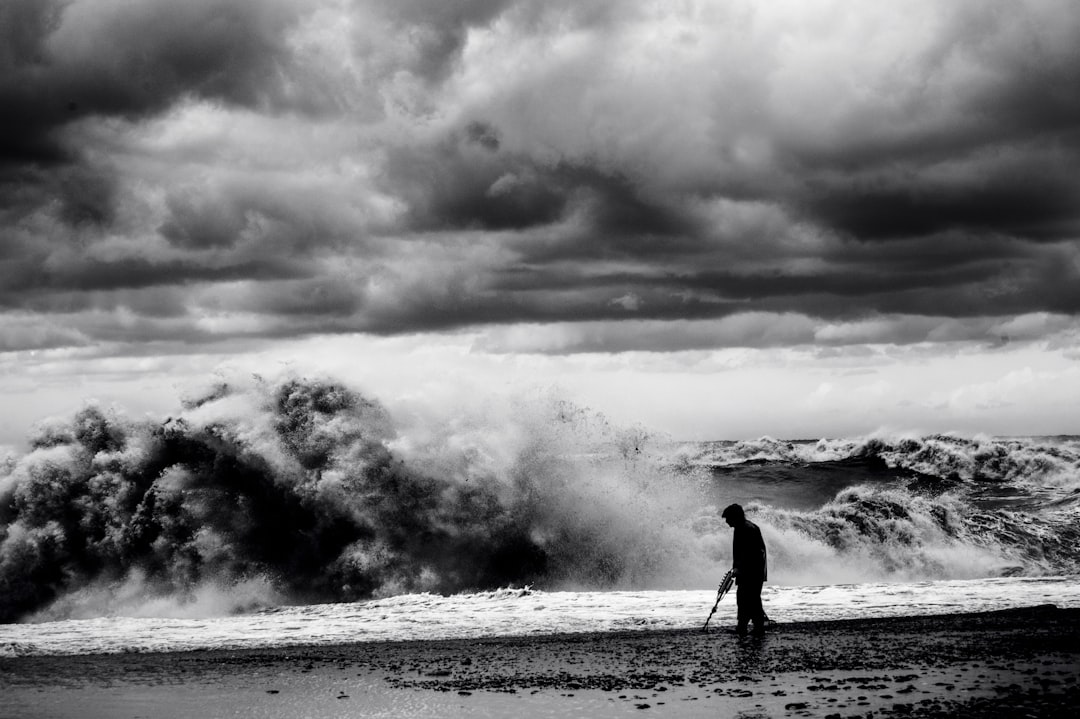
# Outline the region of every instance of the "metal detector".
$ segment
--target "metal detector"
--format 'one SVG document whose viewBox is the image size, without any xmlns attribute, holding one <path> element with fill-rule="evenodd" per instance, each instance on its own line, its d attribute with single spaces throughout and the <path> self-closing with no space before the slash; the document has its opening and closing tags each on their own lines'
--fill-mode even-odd
<svg viewBox="0 0 1080 719">
<path fill-rule="evenodd" d="M 716 611 L 721 600 L 728 592 L 734 584 L 734 568 L 731 568 L 724 576 L 719 586 L 716 601 L 711 611 L 704 624 L 702 631 L 706 631 L 711 618 Z"/>
</svg>

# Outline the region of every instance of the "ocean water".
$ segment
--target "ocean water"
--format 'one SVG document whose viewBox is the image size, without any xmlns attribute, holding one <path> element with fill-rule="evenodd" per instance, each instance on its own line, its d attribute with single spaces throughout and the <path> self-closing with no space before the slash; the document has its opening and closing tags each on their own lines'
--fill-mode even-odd
<svg viewBox="0 0 1080 719">
<path fill-rule="evenodd" d="M 703 623 L 715 598 L 716 582 L 730 564 L 730 530 L 719 516 L 725 505 L 739 502 L 761 529 L 770 553 L 766 611 L 777 621 L 983 610 L 1044 603 L 1077 607 L 1080 566 L 1080 437 L 1012 437 L 883 434 L 852 438 L 682 443 L 638 427 L 618 427 L 586 408 L 548 397 L 427 424 L 408 418 L 396 421 L 377 401 L 329 380 L 252 381 L 216 385 L 159 422 L 92 407 L 34 430 L 26 451 L 0 459 L 0 653 L 15 654 L 161 650 L 692 626 Z M 712 621 L 722 623 L 735 611 L 730 597 Z"/>
<path fill-rule="evenodd" d="M 361 642 L 426 640 L 538 635 L 560 633 L 702 628 L 715 632 L 733 627 L 736 607 L 731 594 L 722 599 L 715 615 L 708 615 L 716 600 L 716 591 L 576 591 L 546 592 L 523 588 L 457 595 L 406 595 L 362 602 L 278 607 L 235 616 L 193 618 L 113 616 L 90 619 L 0 625 L 0 656 L 58 655 L 307 646 Z M 776 623 L 984 611 L 1048 604 L 1073 608 L 1080 607 L 1080 576 L 1062 577 L 1006 578 L 908 583 L 808 586 L 767 586 L 762 597 L 771 620 Z"/>
</svg>

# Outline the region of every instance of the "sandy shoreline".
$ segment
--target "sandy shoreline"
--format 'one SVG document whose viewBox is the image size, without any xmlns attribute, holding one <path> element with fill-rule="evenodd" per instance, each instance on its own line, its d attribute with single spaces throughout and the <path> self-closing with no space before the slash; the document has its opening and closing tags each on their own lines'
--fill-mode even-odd
<svg viewBox="0 0 1080 719">
<path fill-rule="evenodd" d="M 195 717 L 624 716 L 628 715 L 773 717 L 778 716 L 1074 716 L 1080 706 L 1080 609 L 1032 608 L 988 613 L 804 623 L 776 625 L 765 638 L 738 638 L 725 625 L 701 630 L 647 631 L 466 640 L 413 641 L 255 650 L 0 659 L 0 717 Z"/>
</svg>

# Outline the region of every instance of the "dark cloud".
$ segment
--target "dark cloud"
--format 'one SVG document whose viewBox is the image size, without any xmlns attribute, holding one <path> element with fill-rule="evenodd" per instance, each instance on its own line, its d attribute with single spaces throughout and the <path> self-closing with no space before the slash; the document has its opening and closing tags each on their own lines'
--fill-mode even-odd
<svg viewBox="0 0 1080 719">
<path fill-rule="evenodd" d="M 20 167 L 0 168 L 0 233 L 8 233 L 29 215 L 43 210 L 69 226 L 107 227 L 114 221 L 117 180 L 111 172 L 87 164 L 67 164 L 46 169 L 38 165 L 32 164 Z"/>
<path fill-rule="evenodd" d="M 650 327 L 642 346 L 822 342 L 813 327 L 877 317 L 954 317 L 973 327 L 1031 313 L 1080 313 L 1080 44 L 1080 26 L 1056 0 L 1011 4 L 919 4 L 906 13 L 867 5 L 840 19 L 833 8 L 803 2 L 783 9 L 736 3 L 710 13 L 635 3 L 526 3 L 492 0 L 319 3 L 198 0 L 181 4 L 10 0 L 0 16 L 0 305 L 7 312 L 41 312 L 70 324 L 41 335 L 18 330 L 30 343 L 169 336 L 193 338 L 363 331 L 390 334 L 496 324 L 712 321 L 773 318 L 785 331 L 684 332 Z M 832 341 L 923 341 L 929 331 L 915 321 L 885 323 L 882 333 L 838 333 Z M 597 341 L 564 345 L 618 351 L 634 345 L 629 334 L 597 332 Z"/>
<path fill-rule="evenodd" d="M 60 153 L 49 138 L 52 127 L 35 127 L 41 120 L 42 111 L 31 101 L 37 72 L 47 61 L 46 39 L 59 25 L 63 7 L 61 3 L 47 0 L 12 0 L 0 6 L 0 101 L 6 109 L 0 119 L 0 167 L 9 162 L 56 159 Z M 50 115 L 62 117 L 68 106 L 55 106 L 56 98 L 43 98 L 43 102 L 52 105 Z"/>
<path fill-rule="evenodd" d="M 465 136 L 467 141 L 481 146 L 493 152 L 498 150 L 500 145 L 498 129 L 488 124 L 478 121 L 472 121 L 465 128 Z"/>
<path fill-rule="evenodd" d="M 4 41 L 0 48 L 0 60 L 4 67 L 12 67 L 24 64 L 44 62 L 45 57 L 44 38 L 58 26 L 63 5 L 58 2 L 50 2 L 46 0 L 11 0 L 0 7 L 0 28 Z"/>
<path fill-rule="evenodd" d="M 1075 148 L 1064 145 L 1051 154 L 1043 152 L 1032 153 L 1043 162 L 976 164 L 958 168 L 957 175 L 942 179 L 911 173 L 878 171 L 876 178 L 854 176 L 808 185 L 810 214 L 818 221 L 860 240 L 918 237 L 953 231 L 977 232 L 987 235 L 999 234 L 1037 240 L 1055 241 L 1080 237 L 1080 181 L 1070 169 L 1080 158 L 1080 137 L 1079 133 Z"/>
<path fill-rule="evenodd" d="M 1050 1 L 1016 5 L 1006 4 L 995 12 L 981 12 L 977 3 L 968 7 L 960 20 L 964 25 L 956 44 L 997 78 L 997 82 L 981 87 L 972 99 L 971 110 L 987 127 L 995 129 L 988 142 L 1028 142 L 1034 137 L 1061 138 L 1075 150 L 1078 142 L 1077 129 L 1080 124 L 1080 96 L 1075 89 L 1080 79 L 1080 46 L 1076 42 L 1077 21 L 1067 15 L 1068 6 Z"/>
<path fill-rule="evenodd" d="M 283 32 L 296 18 L 296 11 L 280 0 L 259 3 L 237 0 L 222 3 L 206 0 L 164 5 L 155 2 L 95 3 L 52 0 L 13 0 L 6 4 L 0 27 L 9 50 L 1 55 L 0 104 L 7 109 L 0 118 L 0 163 L 70 159 L 78 150 L 65 145 L 60 129 L 85 117 L 115 116 L 133 119 L 163 111 L 184 97 L 199 97 L 250 107 L 272 107 L 285 99 L 280 82 L 281 64 L 287 61 Z"/>
<path fill-rule="evenodd" d="M 169 197 L 167 203 L 170 215 L 168 220 L 160 227 L 160 233 L 174 245 L 185 248 L 200 249 L 231 246 L 239 241 L 242 232 L 248 224 L 245 208 L 229 203 L 226 198 L 219 196 L 208 197 L 189 192 L 182 192 Z"/>
<path fill-rule="evenodd" d="M 395 153 L 388 167 L 389 190 L 409 198 L 410 226 L 418 231 L 469 229 L 519 229 L 552 223 L 563 215 L 568 201 L 566 189 L 547 181 L 545 170 L 514 158 L 499 156 L 497 129 L 473 121 L 464 130 L 433 148 L 404 148 Z"/>
<path fill-rule="evenodd" d="M 86 166 L 77 166 L 56 175 L 58 180 L 55 195 L 60 205 L 58 215 L 66 224 L 77 226 L 84 224 L 103 226 L 110 224 L 114 217 L 115 178 L 111 175 Z"/>
<path fill-rule="evenodd" d="M 881 107 L 896 106 L 896 115 L 870 116 L 846 138 L 837 137 L 827 144 L 785 143 L 793 166 L 806 172 L 797 202 L 806 206 L 812 219 L 858 240 L 924 237 L 955 231 L 1013 236 L 1036 241 L 1073 241 L 1080 237 L 1080 183 L 1073 168 L 1080 160 L 1080 31 L 1075 21 L 1060 16 L 1061 5 L 1051 2 L 995 5 L 992 10 L 978 4 L 958 5 L 950 16 L 944 32 L 928 46 L 918 65 L 924 81 L 918 84 L 896 82 L 895 95 L 881 97 Z"/>
<path fill-rule="evenodd" d="M 633 180 L 619 173 L 606 173 L 593 168 L 567 167 L 563 172 L 576 186 L 584 191 L 587 215 L 590 222 L 586 231 L 592 233 L 594 242 L 600 244 L 602 252 L 622 249 L 632 255 L 642 254 L 647 255 L 656 250 L 656 244 L 647 238 L 663 237 L 676 242 L 678 238 L 697 235 L 700 229 L 693 215 L 668 198 L 650 194 L 648 190 L 635 184 Z M 627 242 L 633 243 L 637 237 L 646 239 L 639 247 L 626 247 Z"/>
<path fill-rule="evenodd" d="M 482 121 L 472 121 L 433 148 L 403 148 L 394 153 L 387 177 L 390 191 L 404 193 L 409 199 L 412 229 L 424 231 L 471 229 L 506 230 L 552 225 L 576 215 L 585 223 L 580 232 L 562 242 L 521 248 L 524 253 L 535 259 L 553 255 L 580 259 L 621 253 L 630 257 L 670 251 L 660 248 L 653 239 L 661 235 L 671 244 L 694 236 L 700 229 L 698 220 L 675 199 L 653 192 L 622 172 L 605 170 L 591 165 L 563 162 L 546 163 L 501 151 L 498 128 Z"/>
<path fill-rule="evenodd" d="M 325 318 L 331 322 L 343 318 L 350 318 L 355 316 L 363 301 L 362 290 L 354 284 L 341 278 L 326 277 L 311 279 L 263 283 L 257 293 L 250 295 L 239 305 L 234 305 L 234 309 L 244 309 L 253 313 L 298 317 Z"/>
<path fill-rule="evenodd" d="M 14 273 L 7 276 L 4 288 L 0 293 L 0 305 L 31 307 L 42 309 L 53 306 L 48 298 L 67 297 L 59 306 L 66 306 L 69 302 L 78 305 L 85 303 L 78 293 L 145 288 L 167 288 L 171 286 L 244 280 L 265 281 L 302 276 L 311 272 L 298 264 L 274 258 L 215 267 L 192 261 L 177 260 L 153 261 L 143 258 L 127 258 L 107 262 L 83 260 L 77 263 L 57 267 L 27 266 L 19 276 Z"/>
<path fill-rule="evenodd" d="M 457 2 L 443 2 L 439 0 L 383 0 L 378 3 L 399 31 L 407 32 L 416 48 L 415 59 L 409 68 L 430 82 L 442 81 L 453 70 L 455 63 L 467 40 L 468 30 L 472 27 L 484 26 L 492 21 L 509 6 L 514 5 L 514 0 L 461 0 Z"/>
</svg>

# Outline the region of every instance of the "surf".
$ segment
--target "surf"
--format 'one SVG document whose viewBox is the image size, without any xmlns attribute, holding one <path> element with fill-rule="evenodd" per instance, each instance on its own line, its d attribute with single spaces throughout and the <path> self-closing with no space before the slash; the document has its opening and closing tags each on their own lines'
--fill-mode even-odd
<svg viewBox="0 0 1080 719">
<path fill-rule="evenodd" d="M 1010 575 L 1037 576 L 1077 572 L 1077 442 L 1072 438 L 1006 440 L 933 436 L 684 444 L 637 427 L 617 427 L 597 413 L 549 395 L 431 425 L 397 422 L 377 400 L 331 379 L 290 378 L 218 382 L 181 403 L 173 417 L 153 421 L 90 405 L 69 418 L 43 424 L 28 440 L 28 450 L 0 465 L 0 623 L 163 612 L 183 607 L 225 614 L 278 606 L 367 600 L 422 593 L 441 595 L 529 586 L 542 590 L 691 590 L 712 586 L 730 564 L 730 535 L 717 508 L 742 500 L 770 546 L 770 580 L 780 586 L 840 582 L 947 580 Z"/>
</svg>

